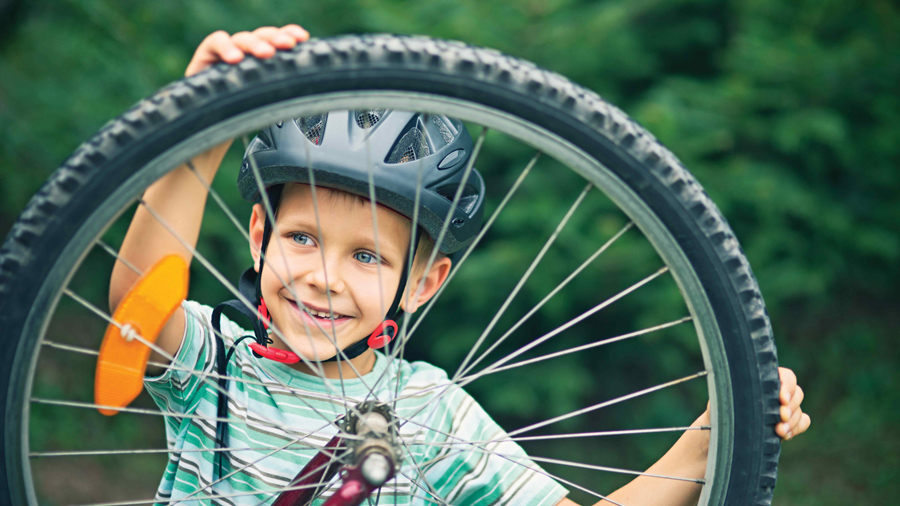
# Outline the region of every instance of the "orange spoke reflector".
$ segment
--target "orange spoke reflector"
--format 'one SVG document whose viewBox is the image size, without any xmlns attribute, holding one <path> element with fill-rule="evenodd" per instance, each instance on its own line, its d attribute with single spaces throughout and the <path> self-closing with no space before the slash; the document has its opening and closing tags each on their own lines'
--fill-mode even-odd
<svg viewBox="0 0 900 506">
<path fill-rule="evenodd" d="M 112 323 L 108 326 L 100 349 L 95 378 L 95 403 L 103 406 L 125 407 L 139 395 L 143 386 L 143 378 L 151 350 L 147 345 L 135 338 L 135 334 L 147 342 L 155 343 L 161 329 L 186 297 L 188 285 L 188 266 L 182 258 L 176 255 L 169 255 L 162 259 L 140 278 L 123 299 L 111 319 L 122 325 L 121 329 Z M 120 412 L 115 409 L 99 409 L 100 413 L 110 416 Z"/>
</svg>

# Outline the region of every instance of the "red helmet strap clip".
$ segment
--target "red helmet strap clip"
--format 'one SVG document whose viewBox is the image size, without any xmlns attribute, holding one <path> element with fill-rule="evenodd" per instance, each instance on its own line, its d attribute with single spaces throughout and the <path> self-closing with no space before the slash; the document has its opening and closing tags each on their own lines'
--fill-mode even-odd
<svg viewBox="0 0 900 506">
<path fill-rule="evenodd" d="M 392 320 L 386 320 L 379 324 L 368 338 L 367 343 L 370 348 L 379 349 L 387 345 L 398 333 L 398 326 L 396 322 Z M 390 333 L 386 332 L 388 328 L 393 329 Z"/>
<path fill-rule="evenodd" d="M 269 326 L 268 323 L 270 318 L 266 303 L 262 297 L 260 297 L 259 302 L 258 309 L 261 321 L 263 325 L 267 330 Z"/>
</svg>

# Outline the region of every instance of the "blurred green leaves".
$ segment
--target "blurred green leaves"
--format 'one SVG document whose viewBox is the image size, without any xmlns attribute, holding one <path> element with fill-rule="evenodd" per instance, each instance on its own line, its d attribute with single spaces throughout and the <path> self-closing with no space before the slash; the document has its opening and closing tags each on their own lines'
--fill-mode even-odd
<svg viewBox="0 0 900 506">
<path fill-rule="evenodd" d="M 761 283 L 779 340 L 781 363 L 796 368 L 814 421 L 810 434 L 786 445 L 775 504 L 886 503 L 896 497 L 900 433 L 896 424 L 900 376 L 896 310 L 900 295 L 900 56 L 900 13 L 896 4 L 884 0 L 852 1 L 582 0 L 430 1 L 349 0 L 344 2 L 214 1 L 103 2 L 78 0 L 29 1 L 17 28 L 0 46 L 0 229 L 5 232 L 35 190 L 78 144 L 132 103 L 181 75 L 195 47 L 205 35 L 220 28 L 232 32 L 269 24 L 300 23 L 318 37 L 354 32 L 422 33 L 487 46 L 536 62 L 596 91 L 632 115 L 668 146 L 700 180 L 734 227 Z M 435 328 L 453 328 L 449 338 L 420 335 L 422 357 L 441 364 L 457 363 L 492 313 L 554 226 L 535 220 L 533 214 L 510 214 L 486 240 L 493 257 L 473 256 L 457 282 L 479 288 L 449 297 L 443 304 L 458 311 L 435 315 Z M 594 357 L 594 363 L 550 362 L 539 372 L 538 388 L 525 388 L 533 379 L 507 372 L 505 397 L 472 387 L 512 419 L 552 402 L 557 410 L 591 398 L 599 384 L 613 390 L 643 377 L 640 346 L 623 346 Z M 625 223 L 598 200 L 586 203 L 510 311 L 520 316 L 575 266 Z M 584 308 L 645 275 L 628 266 L 652 264 L 653 252 L 627 237 L 605 255 L 604 270 L 588 271 L 602 283 L 573 283 L 528 323 L 535 331 L 549 329 L 563 309 Z M 683 316 L 673 283 L 647 295 L 640 304 L 626 301 L 586 327 L 612 335 Z M 248 262 L 247 250 L 221 215 L 210 219 L 200 246 L 235 276 Z M 482 163 L 511 168 L 490 176 L 489 187 L 505 188 L 531 155 L 497 138 Z M 695 406 L 674 396 L 642 408 L 650 424 L 662 411 L 681 411 L 689 419 Z M 696 351 L 677 343 L 667 343 L 661 369 L 676 370 Z M 604 360 L 635 364 L 626 377 L 603 377 Z M 581 183 L 536 173 L 534 189 L 556 184 L 577 189 Z M 533 210 L 540 216 L 560 216 L 570 203 L 535 199 L 547 207 Z M 194 287 L 197 298 L 210 302 L 220 293 L 202 283 Z M 98 303 L 104 300 L 106 287 L 102 280 L 88 290 Z M 668 442 L 661 440 L 635 451 L 651 456 Z M 122 239 L 122 226 L 107 232 L 112 244 Z M 599 425 L 628 415 L 612 411 Z M 530 244 L 509 238 L 533 234 Z M 634 443 L 616 442 L 622 454 Z"/>
</svg>

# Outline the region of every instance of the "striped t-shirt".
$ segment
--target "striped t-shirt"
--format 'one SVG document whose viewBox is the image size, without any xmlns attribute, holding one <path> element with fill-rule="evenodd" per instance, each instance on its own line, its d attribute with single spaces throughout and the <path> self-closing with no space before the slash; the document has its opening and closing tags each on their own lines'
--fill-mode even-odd
<svg viewBox="0 0 900 506">
<path fill-rule="evenodd" d="M 177 504 L 270 505 L 284 487 L 288 487 L 302 468 L 338 432 L 333 422 L 346 413 L 345 404 L 356 405 L 364 400 L 397 401 L 395 409 L 405 456 L 397 475 L 374 494 L 382 505 L 484 505 L 549 506 L 557 504 L 568 492 L 534 463 L 516 443 L 504 441 L 505 433 L 466 392 L 451 383 L 444 371 L 424 362 L 406 362 L 378 353 L 373 370 L 357 379 L 324 380 L 270 360 L 256 359 L 243 343 L 239 344 L 227 367 L 228 418 L 222 476 L 228 477 L 213 485 L 215 436 L 218 394 L 215 377 L 203 376 L 216 372 L 216 347 L 210 323 L 211 308 L 190 301 L 183 303 L 186 318 L 185 335 L 172 365 L 161 376 L 145 378 L 147 389 L 161 410 L 175 414 L 165 416 L 169 460 L 156 495 L 158 501 L 186 500 Z M 226 346 L 249 332 L 223 317 L 221 326 Z M 314 504 L 323 503 L 340 485 L 336 479 Z"/>
</svg>

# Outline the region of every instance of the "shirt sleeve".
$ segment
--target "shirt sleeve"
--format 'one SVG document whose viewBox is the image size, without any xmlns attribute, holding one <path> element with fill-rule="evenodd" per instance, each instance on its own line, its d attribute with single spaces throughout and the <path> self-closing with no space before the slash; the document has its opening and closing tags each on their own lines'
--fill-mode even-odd
<svg viewBox="0 0 900 506">
<path fill-rule="evenodd" d="M 426 470 L 426 476 L 436 492 L 447 502 L 455 506 L 481 505 L 554 506 L 567 495 L 568 491 L 528 457 L 524 450 L 514 442 L 506 440 L 506 432 L 496 424 L 478 403 L 461 389 L 450 386 L 455 390 L 448 397 L 448 409 L 431 422 L 449 428 L 444 434 L 446 444 L 434 464 Z M 479 442 L 474 444 L 464 444 L 468 441 Z"/>
<path fill-rule="evenodd" d="M 212 308 L 193 301 L 185 301 L 181 304 L 185 314 L 185 325 L 183 338 L 171 364 L 161 375 L 153 377 L 149 376 L 144 379 L 145 387 L 161 411 L 165 413 L 190 414 L 195 408 L 200 398 L 197 394 L 205 383 L 216 382 L 216 378 L 208 376 L 216 370 L 216 343 L 211 324 Z M 226 345 L 232 342 L 235 331 L 242 332 L 237 326 L 223 317 L 221 326 Z"/>
</svg>

